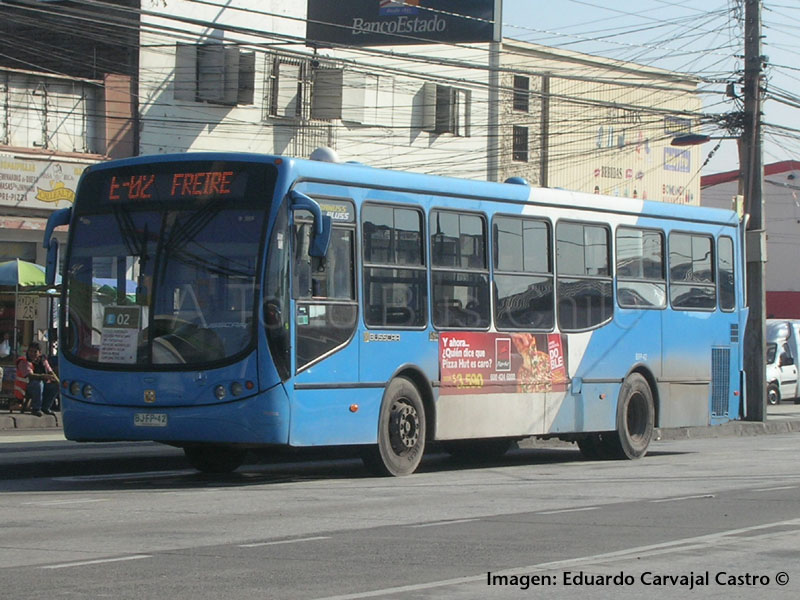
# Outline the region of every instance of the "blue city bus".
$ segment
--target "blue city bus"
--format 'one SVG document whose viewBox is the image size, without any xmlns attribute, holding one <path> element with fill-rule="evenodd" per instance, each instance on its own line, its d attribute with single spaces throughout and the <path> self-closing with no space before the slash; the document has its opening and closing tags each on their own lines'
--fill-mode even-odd
<svg viewBox="0 0 800 600">
<path fill-rule="evenodd" d="M 241 153 L 188 153 L 117 160 L 91 166 L 81 177 L 73 207 L 52 214 L 45 236 L 51 281 L 58 248 L 53 229 L 68 224 L 60 307 L 59 362 L 65 436 L 78 442 L 150 440 L 182 447 L 190 463 L 202 471 L 225 472 L 240 467 L 249 448 L 349 446 L 373 472 L 398 476 L 415 472 L 427 446 L 471 456 L 500 456 L 515 441 L 534 436 L 574 441 L 585 457 L 635 459 L 645 455 L 655 427 L 716 425 L 742 417 L 744 381 L 742 342 L 747 313 L 743 289 L 743 226 L 736 212 L 533 187 L 520 179 L 491 183 L 385 170 L 356 164 Z"/>
</svg>

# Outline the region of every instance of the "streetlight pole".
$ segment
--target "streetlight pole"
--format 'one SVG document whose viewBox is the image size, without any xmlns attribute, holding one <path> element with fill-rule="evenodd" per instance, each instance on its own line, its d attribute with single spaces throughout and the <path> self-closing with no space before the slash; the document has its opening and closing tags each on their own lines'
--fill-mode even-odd
<svg viewBox="0 0 800 600">
<path fill-rule="evenodd" d="M 744 194 L 746 212 L 750 219 L 747 227 L 746 238 L 747 254 L 746 259 L 747 297 L 749 312 L 744 341 L 744 367 L 747 378 L 745 419 L 753 421 L 764 421 L 766 416 L 765 333 L 765 278 L 766 246 L 764 207 L 762 192 L 763 170 L 761 138 L 761 79 L 763 61 L 761 39 L 761 0 L 743 0 L 745 5 L 745 61 L 744 84 L 744 118 L 742 134 L 739 142 L 740 164 L 740 191 Z"/>
</svg>

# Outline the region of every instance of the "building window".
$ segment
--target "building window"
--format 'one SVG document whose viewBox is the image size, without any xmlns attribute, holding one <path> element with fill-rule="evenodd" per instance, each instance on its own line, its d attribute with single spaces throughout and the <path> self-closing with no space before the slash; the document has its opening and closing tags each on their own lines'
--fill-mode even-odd
<svg viewBox="0 0 800 600">
<path fill-rule="evenodd" d="M 513 111 L 529 112 L 529 96 L 530 78 L 523 76 L 515 75 L 513 79 Z"/>
<path fill-rule="evenodd" d="M 174 98 L 179 100 L 229 105 L 246 105 L 254 103 L 255 57 L 254 52 L 244 51 L 237 46 L 216 43 L 192 44 L 176 43 L 176 60 L 174 84 Z"/>
<path fill-rule="evenodd" d="M 528 162 L 528 127 L 513 126 L 513 161 Z"/>
<path fill-rule="evenodd" d="M 470 135 L 470 114 L 471 92 L 463 89 L 440 85 L 429 82 L 424 85 L 423 94 L 423 120 L 422 129 L 439 134 L 450 133 L 456 136 L 466 137 Z"/>
<path fill-rule="evenodd" d="M 266 88 L 267 97 L 265 103 L 268 108 L 269 117 L 292 118 L 301 118 L 303 114 L 303 90 L 304 75 L 306 68 L 305 61 L 281 56 L 275 56 L 272 61 L 268 76 Z"/>
</svg>

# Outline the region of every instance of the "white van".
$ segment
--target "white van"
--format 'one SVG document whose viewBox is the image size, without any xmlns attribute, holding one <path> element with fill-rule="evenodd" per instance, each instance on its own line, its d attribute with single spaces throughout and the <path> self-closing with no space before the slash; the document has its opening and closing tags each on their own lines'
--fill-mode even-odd
<svg viewBox="0 0 800 600">
<path fill-rule="evenodd" d="M 796 404 L 800 404 L 800 390 L 798 386 L 798 357 L 800 357 L 800 320 L 776 319 L 766 319 L 766 361 L 767 400 L 770 405 L 778 404 L 783 400 L 793 399 Z"/>
</svg>

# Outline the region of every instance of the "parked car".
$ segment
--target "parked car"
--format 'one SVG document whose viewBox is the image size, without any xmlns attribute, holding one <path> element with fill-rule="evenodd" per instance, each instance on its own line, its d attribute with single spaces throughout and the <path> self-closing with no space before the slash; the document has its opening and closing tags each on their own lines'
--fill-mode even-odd
<svg viewBox="0 0 800 600">
<path fill-rule="evenodd" d="M 766 361 L 767 400 L 770 405 L 775 405 L 784 400 L 793 399 L 796 404 L 800 404 L 800 391 L 798 377 L 798 357 L 800 357 L 800 320 L 768 319 L 766 323 Z"/>
</svg>

